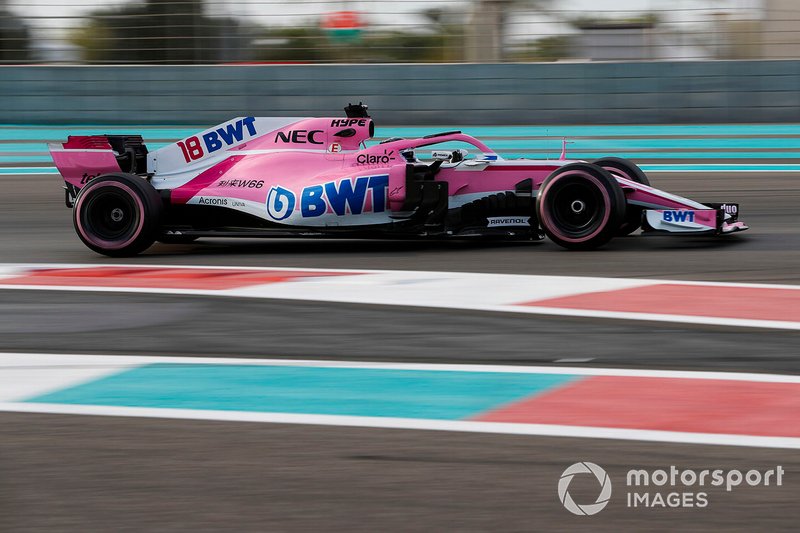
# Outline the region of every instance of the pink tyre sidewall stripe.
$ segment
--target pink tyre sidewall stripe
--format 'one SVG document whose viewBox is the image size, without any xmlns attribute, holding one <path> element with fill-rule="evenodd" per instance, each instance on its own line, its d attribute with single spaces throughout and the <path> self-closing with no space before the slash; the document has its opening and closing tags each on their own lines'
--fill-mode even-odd
<svg viewBox="0 0 800 533">
<path fill-rule="evenodd" d="M 144 224 L 144 206 L 138 195 L 129 187 L 121 183 L 110 181 L 90 185 L 81 196 L 74 208 L 76 212 L 75 219 L 77 229 L 82 237 L 96 246 L 106 249 L 118 249 L 123 248 L 133 242 L 141 234 Z M 93 190 L 101 187 L 115 187 L 121 189 L 127 193 L 133 200 L 137 209 L 138 223 L 137 227 L 133 235 L 128 239 L 122 243 L 117 243 L 112 241 L 108 241 L 89 235 L 83 226 L 81 219 L 81 209 L 87 194 Z"/>
<path fill-rule="evenodd" d="M 548 229 L 560 239 L 569 242 L 584 242 L 594 237 L 604 229 L 610 217 L 611 208 L 611 204 L 609 195 L 602 183 L 592 175 L 582 171 L 575 171 L 571 172 L 566 172 L 557 178 L 579 175 L 586 178 L 595 183 L 602 194 L 606 208 L 603 220 L 597 229 L 589 235 L 578 238 L 572 238 L 564 235 L 560 232 L 555 230 L 550 223 L 547 224 Z M 547 219 L 548 222 L 553 220 L 545 202 L 543 202 L 541 212 L 542 219 Z M 545 196 L 552 185 L 559 180 L 556 179 L 547 184 L 546 188 L 539 193 L 540 197 Z"/>
</svg>

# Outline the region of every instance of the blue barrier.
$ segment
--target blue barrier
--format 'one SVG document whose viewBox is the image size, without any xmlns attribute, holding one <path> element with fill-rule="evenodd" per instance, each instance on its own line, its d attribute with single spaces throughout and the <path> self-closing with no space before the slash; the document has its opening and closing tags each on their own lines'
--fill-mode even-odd
<svg viewBox="0 0 800 533">
<path fill-rule="evenodd" d="M 570 158 L 591 160 L 606 155 L 630 158 L 650 170 L 680 170 L 703 169 L 724 171 L 736 168 L 774 170 L 800 170 L 800 124 L 781 124 L 759 125 L 739 124 L 735 125 L 693 125 L 539 126 L 485 126 L 463 127 L 464 131 L 484 141 L 505 158 L 524 158 L 553 159 L 559 156 L 563 138 L 569 139 L 568 154 Z M 0 174 L 26 173 L 54 171 L 46 146 L 47 142 L 63 142 L 68 135 L 113 134 L 141 134 L 151 151 L 192 134 L 209 125 L 191 126 L 56 126 L 0 125 Z M 412 137 L 454 128 L 450 126 L 377 127 L 375 142 L 388 137 Z"/>
</svg>

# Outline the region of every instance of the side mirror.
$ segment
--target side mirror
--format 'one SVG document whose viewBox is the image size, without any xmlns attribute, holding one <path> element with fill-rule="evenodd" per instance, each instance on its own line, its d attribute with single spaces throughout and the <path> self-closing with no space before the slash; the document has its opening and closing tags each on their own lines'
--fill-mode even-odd
<svg viewBox="0 0 800 533">
<path fill-rule="evenodd" d="M 437 150 L 432 151 L 431 156 L 433 160 L 453 163 L 463 161 L 469 153 L 466 149 L 458 149 L 453 151 Z"/>
<path fill-rule="evenodd" d="M 464 149 L 458 149 L 452 152 L 451 161 L 453 163 L 460 162 L 466 159 L 467 155 L 469 154 L 468 150 Z"/>
</svg>

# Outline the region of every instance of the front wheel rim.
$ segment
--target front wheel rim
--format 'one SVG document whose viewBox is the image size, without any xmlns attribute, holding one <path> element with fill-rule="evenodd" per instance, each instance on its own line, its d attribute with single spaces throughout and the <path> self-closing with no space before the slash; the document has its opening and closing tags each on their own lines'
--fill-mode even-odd
<svg viewBox="0 0 800 533">
<path fill-rule="evenodd" d="M 552 215 L 555 222 L 560 229 L 571 236 L 580 237 L 593 233 L 604 219 L 605 209 L 605 202 L 601 191 L 596 187 L 582 180 L 571 180 L 550 191 L 551 197 Z"/>
</svg>

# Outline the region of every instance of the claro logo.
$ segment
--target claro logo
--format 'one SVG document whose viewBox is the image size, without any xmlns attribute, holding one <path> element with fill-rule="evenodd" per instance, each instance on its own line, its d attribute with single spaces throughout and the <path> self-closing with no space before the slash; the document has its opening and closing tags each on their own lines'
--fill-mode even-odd
<svg viewBox="0 0 800 533">
<path fill-rule="evenodd" d="M 291 131 L 277 133 L 274 142 L 276 143 L 281 142 L 285 143 L 304 144 L 310 143 L 319 145 L 324 144 L 324 140 L 321 140 L 324 133 L 322 130 L 289 130 Z"/>
<path fill-rule="evenodd" d="M 360 154 L 356 159 L 357 164 L 387 164 L 391 161 L 395 160 L 394 154 L 394 150 L 387 152 L 385 149 L 383 154 Z"/>
</svg>

